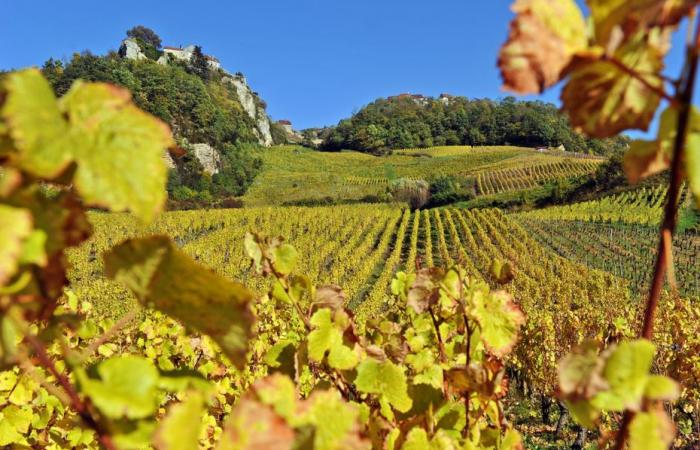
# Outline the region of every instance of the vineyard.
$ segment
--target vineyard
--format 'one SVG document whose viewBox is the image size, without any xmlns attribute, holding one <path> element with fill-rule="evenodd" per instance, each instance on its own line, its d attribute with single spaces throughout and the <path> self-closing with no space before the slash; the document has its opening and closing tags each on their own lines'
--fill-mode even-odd
<svg viewBox="0 0 700 450">
<path fill-rule="evenodd" d="M 132 321 L 134 312 L 140 310 L 132 294 L 119 285 L 102 277 L 102 252 L 124 239 L 148 233 L 168 234 L 190 256 L 228 278 L 241 281 L 261 294 L 269 288 L 268 282 L 255 274 L 241 244 L 248 229 L 286 236 L 304 257 L 299 263 L 313 283 L 343 285 L 347 305 L 357 313 L 360 323 L 388 312 L 392 306 L 390 287 L 396 271 L 416 272 L 416 265 L 433 266 L 461 264 L 473 278 L 495 284 L 494 260 L 512 264 L 513 281 L 506 286 L 520 304 L 528 319 L 510 365 L 518 383 L 525 383 L 531 392 L 551 398 L 556 385 L 556 362 L 582 339 L 609 332 L 609 323 L 616 323 L 616 333 L 626 333 L 636 321 L 635 283 L 641 279 L 628 277 L 634 268 L 617 271 L 614 263 L 598 265 L 621 276 L 615 276 L 593 268 L 597 264 L 562 245 L 563 237 L 558 240 L 559 248 L 543 238 L 543 232 L 531 234 L 533 219 L 511 219 L 498 210 L 474 210 L 448 209 L 412 211 L 388 206 L 360 205 L 323 208 L 255 208 L 236 210 L 188 211 L 165 213 L 150 227 L 143 227 L 130 214 L 91 214 L 96 234 L 82 246 L 71 251 L 70 298 L 78 299 L 79 309 L 93 318 L 93 333 L 84 332 L 85 338 L 126 318 Z M 104 357 L 127 351 L 145 351 L 163 371 L 178 367 L 199 367 L 218 387 L 221 400 L 237 394 L 260 368 L 254 365 L 243 373 L 227 366 L 213 347 L 206 346 L 198 358 L 189 348 L 181 327 L 159 315 L 138 313 L 142 320 L 129 326 L 129 332 L 95 349 Z M 669 342 L 659 359 L 660 369 L 686 363 L 694 355 L 672 351 L 678 330 L 664 328 L 658 332 Z M 677 274 L 682 287 L 698 278 L 696 261 L 698 238 L 678 249 L 689 271 Z M 641 234 L 637 242 L 629 239 L 618 248 L 612 247 L 619 237 L 615 234 L 609 239 L 601 239 L 601 259 L 629 244 L 626 254 L 646 251 Z M 208 421 L 200 441 L 208 447 L 223 425 L 216 407 L 207 413 Z M 563 228 L 572 241 L 593 230 Z M 688 402 L 700 395 L 693 388 L 684 394 Z M 265 334 L 260 338 L 277 340 L 273 335 Z M 31 388 L 31 378 L 21 382 Z M 548 231 L 557 229 L 554 223 Z"/>
<path fill-rule="evenodd" d="M 600 199 L 530 211 L 520 215 L 525 218 L 547 220 L 589 221 L 598 222 L 621 222 L 633 224 L 645 224 L 652 225 L 658 223 L 662 215 L 662 208 L 666 195 L 666 188 L 661 185 L 650 187 L 645 187 L 615 195 L 604 197 Z M 681 199 L 681 204 L 689 202 L 691 197 L 685 192 Z"/>
<path fill-rule="evenodd" d="M 72 287 L 80 298 L 90 301 L 98 312 L 110 315 L 125 309 L 118 307 L 123 295 L 114 303 L 105 299 L 113 297 L 111 283 L 97 276 L 101 271 L 99 255 L 107 248 L 127 238 L 147 233 L 166 234 L 174 238 L 185 252 L 225 276 L 255 287 L 261 294 L 266 288 L 251 272 L 250 265 L 241 245 L 245 232 L 250 229 L 282 235 L 303 254 L 309 255 L 301 266 L 315 284 L 335 283 L 344 287 L 351 305 L 362 315 L 374 314 L 381 311 L 390 280 L 397 270 L 414 271 L 416 258 L 426 266 L 449 266 L 457 262 L 467 266 L 471 275 L 488 280 L 491 262 L 495 258 L 510 261 L 519 269 L 512 292 L 519 297 L 530 298 L 533 304 L 551 304 L 564 291 L 572 293 L 566 301 L 581 302 L 593 295 L 589 292 L 591 279 L 599 280 L 602 287 L 611 288 L 608 301 L 624 296 L 626 285 L 622 280 L 573 264 L 542 247 L 512 220 L 497 210 L 488 211 L 448 209 L 413 212 L 399 208 L 359 205 L 330 208 L 255 208 L 239 210 L 176 212 L 166 214 L 148 230 L 140 229 L 136 221 L 128 216 L 95 215 L 93 219 L 96 231 L 95 238 L 70 254 L 74 269 L 70 275 Z M 538 286 L 542 276 L 558 287 L 544 292 Z M 547 261 L 548 270 L 538 266 L 534 261 Z M 559 279 L 563 273 L 571 274 L 566 283 Z M 100 290 L 109 286 L 110 296 Z"/>
<path fill-rule="evenodd" d="M 544 220 L 523 217 L 518 220 L 523 227 L 527 229 L 538 242 L 566 258 L 612 274 L 630 281 L 630 286 L 636 295 L 640 295 L 648 291 L 652 265 L 656 252 L 653 239 L 657 232 L 654 228 L 645 225 L 618 223 L 604 223 L 584 221 Z M 681 295 L 689 297 L 700 298 L 700 236 L 695 232 L 687 232 L 676 236 L 674 243 L 674 255 L 677 267 L 675 273 Z"/>
<path fill-rule="evenodd" d="M 593 173 L 596 169 L 599 163 L 592 160 L 568 160 L 543 164 L 498 170 L 484 172 L 477 174 L 476 179 L 477 195 L 491 195 L 509 191 L 515 191 L 532 189 L 554 181 L 568 179 Z"/>
<path fill-rule="evenodd" d="M 320 152 L 300 147 L 272 147 L 259 153 L 263 161 L 263 169 L 242 199 L 246 206 L 292 205 L 322 203 L 349 203 L 361 201 L 387 201 L 387 186 L 392 179 L 403 178 L 428 180 L 442 176 L 452 176 L 465 185 L 472 185 L 477 174 L 481 174 L 482 180 L 490 180 L 490 184 L 478 188 L 481 193 L 497 194 L 517 185 L 523 189 L 536 188 L 545 180 L 551 180 L 593 172 L 601 160 L 597 158 L 577 158 L 538 152 L 532 149 L 516 147 L 439 147 L 396 151 L 391 155 L 379 157 L 353 151 L 331 152 Z M 497 182 L 504 177 L 501 185 Z"/>
</svg>

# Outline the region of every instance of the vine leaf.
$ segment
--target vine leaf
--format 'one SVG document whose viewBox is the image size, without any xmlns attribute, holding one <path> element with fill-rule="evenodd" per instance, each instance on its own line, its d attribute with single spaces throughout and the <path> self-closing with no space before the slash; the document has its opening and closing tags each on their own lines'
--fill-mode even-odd
<svg viewBox="0 0 700 450">
<path fill-rule="evenodd" d="M 313 448 L 319 450 L 352 449 L 369 449 L 369 443 L 360 437 L 360 428 L 358 422 L 359 408 L 355 405 L 344 402 L 337 391 L 316 391 L 302 407 L 302 414 L 301 419 L 304 425 L 310 425 L 316 427 L 313 439 Z"/>
<path fill-rule="evenodd" d="M 18 267 L 18 262 L 22 254 L 23 242 L 32 233 L 32 216 L 28 210 L 4 205 L 0 205 L 0 287 L 14 275 Z"/>
<path fill-rule="evenodd" d="M 663 57 L 667 48 L 668 34 L 659 28 L 640 31 L 622 44 L 613 54 L 613 58 L 625 67 L 635 71 L 645 80 L 646 84 L 621 67 L 608 60 L 592 60 L 586 57 L 575 58 L 569 68 L 570 76 L 561 94 L 563 109 L 567 111 L 573 125 L 593 137 L 603 138 L 615 135 L 627 129 L 641 129 L 646 130 L 661 100 L 659 93 L 649 87 L 662 90 L 664 82 L 657 76 L 663 67 Z"/>
<path fill-rule="evenodd" d="M 426 449 L 430 448 L 430 442 L 427 434 L 424 429 L 419 427 L 415 427 L 408 432 L 406 439 L 401 448 L 401 450 L 419 450 Z"/>
<path fill-rule="evenodd" d="M 407 412 L 412 407 L 412 401 L 407 392 L 407 384 L 406 377 L 402 369 L 398 366 L 389 361 L 380 362 L 373 359 L 365 359 L 357 368 L 357 377 L 355 380 L 355 385 L 359 391 L 366 393 L 379 395 L 384 398 L 397 410 L 401 412 Z"/>
<path fill-rule="evenodd" d="M 160 422 L 158 427 L 154 436 L 154 445 L 157 450 L 187 450 L 194 449 L 199 447 L 199 436 L 202 426 L 202 417 L 205 411 L 204 406 L 205 406 L 204 399 L 201 393 L 193 392 L 181 403 L 173 405 L 169 410 L 166 417 Z"/>
<path fill-rule="evenodd" d="M 522 94 L 538 93 L 558 82 L 573 56 L 587 48 L 586 27 L 582 13 L 573 0 L 554 1 L 540 0 L 517 0 L 512 8 L 516 15 L 515 19 L 511 22 L 508 40 L 503 46 L 499 55 L 498 63 L 504 82 L 504 88 Z"/>
<path fill-rule="evenodd" d="M 96 407 L 108 417 L 113 419 L 126 418 L 135 419 L 144 418 L 152 415 L 158 407 L 157 386 L 159 375 L 158 370 L 153 363 L 145 358 L 131 355 L 125 355 L 108 359 L 98 364 L 96 371 L 100 378 L 89 378 L 83 370 L 76 371 L 81 391 L 88 396 Z"/>
<path fill-rule="evenodd" d="M 662 411 L 638 412 L 630 423 L 629 436 L 629 448 L 637 450 L 665 450 L 670 447 L 675 435 L 675 427 L 672 421 Z"/>
<path fill-rule="evenodd" d="M 596 40 L 604 46 L 616 38 L 616 33 L 623 33 L 627 30 L 636 30 L 643 27 L 654 26 L 667 26 L 676 25 L 698 3 L 694 0 L 588 0 L 587 4 L 590 9 L 594 27 Z"/>
<path fill-rule="evenodd" d="M 161 157 L 165 149 L 174 143 L 169 127 L 159 120 L 137 108 L 131 101 L 131 96 L 127 90 L 103 83 L 76 82 L 67 94 L 57 102 L 49 85 L 38 70 L 30 69 L 9 74 L 5 83 L 7 99 L 1 113 L 9 125 L 10 134 L 16 143 L 19 165 L 29 173 L 47 179 L 54 179 L 63 173 L 73 161 L 77 166 L 73 180 L 77 190 L 88 204 L 110 208 L 115 211 L 130 210 L 145 221 L 150 221 L 163 207 L 166 197 L 165 184 L 168 172 Z"/>
<path fill-rule="evenodd" d="M 357 364 L 357 355 L 353 350 L 343 344 L 343 333 L 344 329 L 338 325 L 332 316 L 332 311 L 327 308 L 322 308 L 315 312 L 311 318 L 310 323 L 316 328 L 308 335 L 308 350 L 309 358 L 315 361 L 322 361 L 327 352 L 328 354 L 328 364 L 332 367 L 341 370 L 348 370 L 354 368 Z M 343 310 L 338 310 L 335 314 L 346 314 Z M 343 323 L 348 321 L 337 321 Z"/>
<path fill-rule="evenodd" d="M 512 297 L 507 293 L 503 291 L 492 293 L 486 293 L 482 291 L 475 291 L 470 300 L 471 313 L 480 326 L 482 341 L 492 355 L 501 358 L 508 354 L 515 344 L 517 340 L 519 330 L 525 319 L 524 315 L 521 310 L 513 301 Z"/>
<path fill-rule="evenodd" d="M 141 303 L 148 307 L 153 307 L 179 320 L 198 331 L 210 336 L 237 367 L 242 368 L 246 361 L 248 342 L 252 335 L 253 316 L 249 305 L 254 299 L 254 294 L 241 284 L 230 281 L 195 263 L 189 256 L 178 250 L 168 237 L 154 235 L 153 237 L 128 240 L 112 249 L 105 257 L 105 269 L 106 275 L 130 288 Z"/>
<path fill-rule="evenodd" d="M 69 127 L 62 115 L 51 87 L 38 70 L 30 69 L 9 74 L 3 82 L 7 94 L 5 102 L 0 114 L 7 122 L 9 132 L 19 153 L 19 164 L 26 170 L 37 176 L 51 179 L 59 175 L 71 161 L 71 154 L 66 149 L 66 143 Z"/>
<path fill-rule="evenodd" d="M 566 396 L 570 397 L 591 398 L 599 392 L 608 388 L 608 384 L 603 377 L 604 360 L 599 357 L 597 344 L 591 341 L 587 341 L 567 355 L 562 359 L 558 367 L 559 387 L 561 393 Z"/>
<path fill-rule="evenodd" d="M 633 141 L 628 152 L 624 155 L 623 166 L 626 174 L 631 183 L 635 183 L 646 177 L 656 174 L 668 168 L 670 165 L 673 154 L 673 147 L 677 136 L 678 112 L 676 108 L 668 107 L 661 113 L 656 140 L 652 141 L 639 140 Z M 691 189 L 696 168 L 694 168 L 694 157 L 698 153 L 697 145 L 700 141 L 700 114 L 695 107 L 691 107 L 688 125 L 688 134 L 685 148 L 686 164 L 687 171 L 691 180 Z"/>
</svg>

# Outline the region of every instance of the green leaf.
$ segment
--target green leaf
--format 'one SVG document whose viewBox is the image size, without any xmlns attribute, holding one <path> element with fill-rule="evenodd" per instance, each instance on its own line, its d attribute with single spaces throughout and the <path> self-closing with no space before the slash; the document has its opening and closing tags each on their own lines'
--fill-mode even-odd
<svg viewBox="0 0 700 450">
<path fill-rule="evenodd" d="M 125 417 L 132 419 L 144 418 L 153 415 L 158 407 L 157 392 L 157 386 L 159 375 L 158 370 L 152 362 L 145 358 L 132 355 L 122 355 L 105 360 L 96 367 L 99 378 L 91 378 L 77 371 L 81 391 L 88 396 L 96 407 L 109 418 L 116 419 Z"/>
<path fill-rule="evenodd" d="M 18 263 L 22 255 L 23 242 L 32 233 L 32 217 L 28 210 L 2 205 L 0 205 L 0 286 L 4 285 L 16 272 L 18 268 Z"/>
<path fill-rule="evenodd" d="M 188 256 L 176 248 L 168 237 L 155 237 L 128 240 L 114 248 L 105 256 L 105 274 L 131 289 L 142 304 L 155 308 L 179 320 L 198 331 L 208 335 L 214 340 L 237 367 L 241 368 L 245 365 L 249 341 L 252 335 L 253 316 L 249 305 L 255 298 L 254 294 L 241 284 L 230 281 L 197 264 Z"/>
<path fill-rule="evenodd" d="M 201 393 L 193 392 L 181 403 L 173 405 L 168 411 L 167 415 L 159 424 L 154 437 L 154 445 L 157 450 L 187 450 L 199 448 L 199 436 L 202 426 L 202 420 L 205 410 L 205 404 Z"/>
<path fill-rule="evenodd" d="M 636 411 L 640 409 L 655 351 L 654 344 L 646 340 L 641 340 L 621 342 L 607 357 L 603 375 L 610 387 L 609 392 L 601 392 L 593 402 L 602 409 L 617 411 L 628 409 Z"/>
<path fill-rule="evenodd" d="M 27 433 L 32 422 L 33 412 L 31 408 L 27 406 L 21 407 L 11 405 L 4 408 L 1 413 L 4 418 L 3 420 L 8 421 L 16 431 L 23 434 Z"/>
<path fill-rule="evenodd" d="M 127 90 L 106 84 L 76 82 L 68 93 L 60 101 L 61 110 L 67 115 L 70 123 L 73 146 L 73 157 L 79 165 L 75 174 L 75 184 L 82 197 L 90 204 L 107 207 L 114 211 L 130 210 L 145 221 L 150 221 L 163 207 L 166 197 L 165 185 L 167 177 L 167 170 L 162 157 L 164 150 L 174 144 L 169 128 L 164 123 L 134 106 Z"/>
<path fill-rule="evenodd" d="M 501 358 L 508 354 L 516 343 L 520 327 L 525 321 L 524 315 L 508 293 L 502 291 L 490 293 L 484 290 L 476 290 L 469 300 L 472 315 L 479 324 L 481 331 L 481 339 L 490 353 L 497 357 Z"/>
<path fill-rule="evenodd" d="M 373 359 L 365 359 L 357 368 L 357 377 L 355 380 L 355 384 L 358 390 L 365 393 L 376 394 L 386 398 L 391 405 L 400 412 L 407 412 L 412 407 L 412 402 L 407 392 L 407 384 L 406 377 L 402 369 L 390 361 L 379 362 Z"/>
<path fill-rule="evenodd" d="M 75 187 L 87 203 L 117 211 L 130 210 L 147 222 L 162 209 L 166 198 L 165 185 L 167 173 L 161 154 L 174 143 L 169 128 L 159 120 L 135 107 L 127 90 L 107 84 L 76 82 L 68 93 L 57 103 L 47 82 L 35 68 L 9 74 L 6 83 L 7 99 L 1 113 L 8 123 L 10 131 L 19 152 L 19 163 L 23 169 L 39 177 L 53 179 L 60 175 L 72 161 L 77 164 L 74 180 Z"/>
<path fill-rule="evenodd" d="M 678 383 L 668 377 L 659 375 L 652 375 L 648 377 L 644 393 L 645 398 L 654 400 L 673 401 L 679 397 L 680 393 L 680 389 Z"/>
<path fill-rule="evenodd" d="M 424 450 L 430 448 L 430 444 L 427 433 L 423 428 L 415 427 L 408 434 L 401 448 L 403 450 Z"/>
<path fill-rule="evenodd" d="M 8 74 L 4 81 L 7 97 L 0 113 L 7 122 L 10 134 L 19 153 L 19 164 L 26 170 L 37 176 L 51 179 L 57 176 L 65 169 L 72 159 L 70 146 L 66 145 L 69 127 L 62 115 L 51 87 L 37 69 L 29 69 Z"/>
<path fill-rule="evenodd" d="M 348 448 L 369 448 L 368 442 L 363 442 L 359 434 L 360 430 L 358 421 L 359 413 L 357 406 L 344 402 L 337 391 L 316 391 L 307 402 L 306 412 L 303 417 L 302 421 L 315 427 L 313 448 L 317 450 L 336 450 Z"/>
<path fill-rule="evenodd" d="M 47 256 L 45 250 L 45 246 L 47 239 L 46 233 L 42 230 L 33 230 L 29 236 L 25 240 L 22 249 L 22 253 L 19 259 L 19 264 L 35 264 L 39 266 L 45 266 L 47 262 Z"/>
<path fill-rule="evenodd" d="M 597 343 L 588 341 L 564 357 L 558 366 L 559 389 L 564 396 L 571 396 L 577 398 L 589 399 L 599 392 L 608 388 L 608 384 L 603 377 L 604 359 L 599 357 Z"/>
<path fill-rule="evenodd" d="M 700 208 L 700 133 L 694 132 L 688 135 L 685 153 L 685 166 L 689 181 L 689 186 L 695 197 L 697 207 Z"/>
<path fill-rule="evenodd" d="M 668 38 L 667 34 L 658 29 L 640 31 L 624 43 L 613 55 L 616 61 L 644 75 L 645 83 L 634 77 L 626 70 L 607 60 L 598 60 L 592 61 L 588 58 L 575 59 L 569 68 L 570 77 L 561 94 L 563 108 L 568 114 L 574 127 L 579 128 L 590 136 L 602 138 L 612 136 L 628 129 L 639 129 L 646 130 L 661 100 L 660 95 L 652 88 L 663 89 L 663 81 L 656 75 L 663 69 L 663 60 Z"/>
<path fill-rule="evenodd" d="M 636 450 L 667 450 L 673 441 L 675 434 L 675 427 L 668 417 L 661 411 L 653 411 L 636 413 L 630 424 L 629 435 L 629 448 Z"/>
<path fill-rule="evenodd" d="M 500 51 L 498 63 L 504 82 L 504 88 L 521 94 L 538 93 L 558 82 L 567 66 L 575 54 L 587 48 L 586 27 L 582 13 L 573 0 L 560 0 L 555 2 L 544 0 L 521 0 L 514 3 L 512 8 L 516 15 L 515 19 L 511 22 L 508 39 Z"/>
<path fill-rule="evenodd" d="M 275 270 L 283 275 L 287 275 L 291 273 L 296 266 L 298 258 L 298 254 L 295 248 L 289 244 L 283 244 L 272 248 L 273 262 Z"/>
<path fill-rule="evenodd" d="M 333 312 L 326 307 L 315 312 L 310 321 L 315 328 L 308 336 L 308 349 L 309 359 L 321 362 L 328 352 L 328 363 L 331 367 L 342 370 L 348 370 L 354 368 L 357 364 L 357 356 L 353 349 L 346 347 L 343 343 L 343 330 L 333 321 L 332 316 Z M 342 310 L 337 312 L 345 314 Z"/>
</svg>

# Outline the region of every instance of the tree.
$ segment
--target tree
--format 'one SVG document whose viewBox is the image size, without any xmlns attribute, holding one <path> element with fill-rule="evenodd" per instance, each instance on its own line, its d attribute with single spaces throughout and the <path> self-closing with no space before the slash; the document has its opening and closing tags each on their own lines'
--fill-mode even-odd
<svg viewBox="0 0 700 450">
<path fill-rule="evenodd" d="M 126 34 L 130 38 L 134 38 L 154 47 L 155 49 L 159 49 L 162 44 L 161 38 L 151 29 L 142 25 L 138 25 L 128 30 Z"/>
<path fill-rule="evenodd" d="M 206 57 L 203 52 L 201 46 L 195 46 L 190 62 L 190 72 L 196 75 L 204 80 L 208 80 L 210 76 L 210 69 L 209 64 Z"/>
</svg>

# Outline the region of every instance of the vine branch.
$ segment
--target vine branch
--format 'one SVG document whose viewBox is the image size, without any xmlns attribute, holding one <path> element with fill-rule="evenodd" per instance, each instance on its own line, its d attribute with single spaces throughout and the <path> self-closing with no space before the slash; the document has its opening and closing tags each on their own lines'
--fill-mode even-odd
<svg viewBox="0 0 700 450">
<path fill-rule="evenodd" d="M 96 432 L 98 440 L 103 447 L 108 450 L 117 450 L 107 429 L 93 416 L 88 407 L 88 404 L 81 399 L 74 387 L 65 375 L 58 370 L 53 361 L 48 354 L 42 342 L 35 336 L 31 334 L 26 334 L 25 339 L 33 348 L 40 364 L 50 372 L 56 379 L 58 383 L 66 393 L 70 401 L 70 405 L 78 414 L 85 424 Z"/>
<path fill-rule="evenodd" d="M 654 320 L 661 294 L 667 269 L 672 264 L 671 243 L 676 226 L 677 216 L 678 200 L 683 177 L 682 168 L 682 157 L 685 146 L 691 109 L 691 105 L 696 77 L 700 45 L 700 16 L 695 27 L 694 43 L 687 48 L 687 54 L 680 85 L 677 91 L 674 104 L 678 107 L 678 117 L 677 130 L 674 142 L 670 178 L 670 184 L 666 200 L 663 219 L 660 229 L 660 236 L 652 281 L 645 308 L 643 325 L 640 334 L 641 338 L 651 340 L 653 335 Z M 615 449 L 620 450 L 624 449 L 628 434 L 629 426 L 635 413 L 626 410 L 617 437 Z"/>
</svg>

